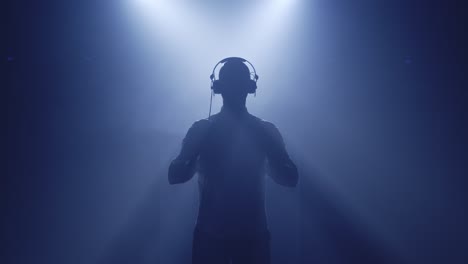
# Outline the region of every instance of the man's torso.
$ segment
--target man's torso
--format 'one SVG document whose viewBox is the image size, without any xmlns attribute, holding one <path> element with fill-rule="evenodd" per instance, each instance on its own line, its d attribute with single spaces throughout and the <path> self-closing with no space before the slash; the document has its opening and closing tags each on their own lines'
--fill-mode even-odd
<svg viewBox="0 0 468 264">
<path fill-rule="evenodd" d="M 249 236 L 266 232 L 267 228 L 265 209 L 265 167 L 266 155 L 262 137 L 263 133 L 263 121 L 247 112 L 238 116 L 227 115 L 222 112 L 210 118 L 209 130 L 203 145 L 198 162 L 198 166 L 200 194 L 200 206 L 197 226 L 203 231 L 226 237 Z"/>
</svg>

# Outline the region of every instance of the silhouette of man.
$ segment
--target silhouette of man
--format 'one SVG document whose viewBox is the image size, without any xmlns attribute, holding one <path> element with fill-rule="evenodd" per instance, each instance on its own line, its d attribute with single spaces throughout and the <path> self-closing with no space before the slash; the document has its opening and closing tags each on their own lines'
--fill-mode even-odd
<svg viewBox="0 0 468 264">
<path fill-rule="evenodd" d="M 192 263 L 197 264 L 223 263 L 262 264 L 270 263 L 270 235 L 268 230 L 265 209 L 265 174 L 269 174 L 276 183 L 286 186 L 294 187 L 298 181 L 298 173 L 286 150 L 281 134 L 273 124 L 256 117 L 248 112 L 246 106 L 246 96 L 256 90 L 256 83 L 252 84 L 251 73 L 244 60 L 239 58 L 231 58 L 226 61 L 220 70 L 216 86 L 213 88 L 215 93 L 222 93 L 223 105 L 220 112 L 208 118 L 197 121 L 192 125 L 183 141 L 180 153 L 170 164 L 168 178 L 170 184 L 183 183 L 191 179 L 197 171 L 200 194 L 199 212 L 193 240 Z"/>
</svg>

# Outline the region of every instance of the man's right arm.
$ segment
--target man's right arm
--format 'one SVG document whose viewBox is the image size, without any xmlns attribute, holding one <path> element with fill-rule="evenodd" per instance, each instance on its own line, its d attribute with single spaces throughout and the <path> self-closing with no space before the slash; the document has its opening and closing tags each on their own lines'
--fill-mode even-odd
<svg viewBox="0 0 468 264">
<path fill-rule="evenodd" d="M 180 152 L 178 156 L 172 161 L 169 167 L 168 175 L 168 179 L 170 184 L 174 184 L 183 183 L 191 179 L 194 175 L 196 171 L 196 165 L 200 150 L 207 133 L 210 122 L 211 121 L 204 119 L 197 121 L 191 126 L 186 135 L 182 143 L 182 147 Z"/>
</svg>

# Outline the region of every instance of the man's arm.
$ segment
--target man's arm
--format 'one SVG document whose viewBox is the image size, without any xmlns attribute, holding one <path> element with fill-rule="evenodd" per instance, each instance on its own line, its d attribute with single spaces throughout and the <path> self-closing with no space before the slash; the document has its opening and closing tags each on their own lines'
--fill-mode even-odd
<svg viewBox="0 0 468 264">
<path fill-rule="evenodd" d="M 175 184 L 187 182 L 189 180 L 193 177 L 196 171 L 197 160 L 200 153 L 200 150 L 207 133 L 210 121 L 203 119 L 198 121 L 197 121 L 191 126 L 182 142 L 182 147 L 180 153 L 171 163 L 169 167 L 168 175 L 168 179 L 170 184 Z"/>
<path fill-rule="evenodd" d="M 264 122 L 264 127 L 266 131 L 266 137 L 267 141 L 266 143 L 267 155 L 268 161 L 267 172 L 272 178 L 275 182 L 279 184 L 284 186 L 293 187 L 297 185 L 298 179 L 298 171 L 296 166 L 290 158 L 286 150 L 284 141 L 278 129 L 273 124 L 268 122 Z"/>
</svg>

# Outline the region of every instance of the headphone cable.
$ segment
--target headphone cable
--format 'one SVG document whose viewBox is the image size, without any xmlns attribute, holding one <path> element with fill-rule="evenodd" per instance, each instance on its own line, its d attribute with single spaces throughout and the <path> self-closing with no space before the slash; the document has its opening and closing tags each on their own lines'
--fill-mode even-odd
<svg viewBox="0 0 468 264">
<path fill-rule="evenodd" d="M 213 91 L 211 91 L 210 94 L 210 99 L 209 114 L 208 119 L 209 119 L 211 115 L 212 101 L 213 95 Z"/>
</svg>

